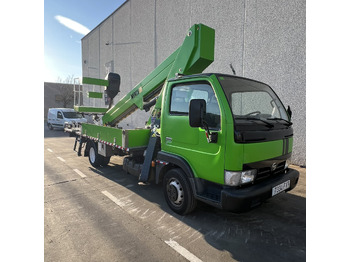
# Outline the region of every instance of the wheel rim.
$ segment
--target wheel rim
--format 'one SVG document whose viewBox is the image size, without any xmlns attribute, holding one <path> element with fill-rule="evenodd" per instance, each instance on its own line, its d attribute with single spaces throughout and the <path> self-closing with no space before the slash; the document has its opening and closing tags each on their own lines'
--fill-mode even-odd
<svg viewBox="0 0 350 262">
<path fill-rule="evenodd" d="M 171 202 L 173 204 L 177 206 L 179 206 L 183 203 L 184 195 L 183 189 L 181 184 L 177 179 L 173 178 L 171 179 L 170 179 L 167 186 L 167 190 L 168 198 Z"/>
<path fill-rule="evenodd" d="M 89 153 L 89 157 L 91 162 L 94 163 L 96 159 L 95 151 L 93 147 L 90 147 Z"/>
</svg>

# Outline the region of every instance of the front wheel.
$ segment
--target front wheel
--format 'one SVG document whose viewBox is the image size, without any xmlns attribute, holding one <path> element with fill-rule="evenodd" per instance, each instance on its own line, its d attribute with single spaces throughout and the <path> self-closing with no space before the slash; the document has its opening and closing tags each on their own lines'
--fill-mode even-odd
<svg viewBox="0 0 350 262">
<path fill-rule="evenodd" d="M 184 172 L 179 168 L 175 168 L 177 169 L 172 169 L 167 172 L 164 177 L 163 182 L 163 192 L 168 205 L 175 212 L 181 215 L 184 215 L 189 213 L 195 209 L 197 201 L 194 197 L 191 186 Z"/>
</svg>

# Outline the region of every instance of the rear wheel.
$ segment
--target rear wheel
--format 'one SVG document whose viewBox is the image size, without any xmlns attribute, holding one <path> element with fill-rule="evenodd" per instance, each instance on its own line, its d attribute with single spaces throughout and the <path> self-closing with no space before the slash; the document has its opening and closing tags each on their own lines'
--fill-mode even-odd
<svg viewBox="0 0 350 262">
<path fill-rule="evenodd" d="M 98 154 L 97 147 L 95 143 L 91 142 L 90 144 L 89 155 L 89 160 L 90 164 L 94 167 L 100 167 L 102 163 L 103 159 L 101 155 Z"/>
<path fill-rule="evenodd" d="M 102 161 L 101 166 L 105 167 L 103 166 L 107 166 L 110 161 L 110 157 L 111 159 L 110 155 L 109 157 L 102 157 L 102 159 L 101 163 Z"/>
<path fill-rule="evenodd" d="M 195 209 L 197 201 L 194 197 L 191 186 L 184 172 L 180 168 L 176 168 L 168 171 L 165 175 L 163 181 L 163 192 L 166 200 L 170 208 L 175 212 L 181 215 L 184 215 L 189 213 Z"/>
</svg>

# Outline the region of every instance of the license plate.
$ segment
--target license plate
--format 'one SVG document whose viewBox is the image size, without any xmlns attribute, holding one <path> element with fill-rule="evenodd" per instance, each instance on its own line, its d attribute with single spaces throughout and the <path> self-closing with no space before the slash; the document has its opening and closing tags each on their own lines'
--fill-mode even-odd
<svg viewBox="0 0 350 262">
<path fill-rule="evenodd" d="M 287 181 L 272 188 L 272 196 L 276 195 L 283 191 L 284 191 L 290 187 L 290 180 Z"/>
</svg>

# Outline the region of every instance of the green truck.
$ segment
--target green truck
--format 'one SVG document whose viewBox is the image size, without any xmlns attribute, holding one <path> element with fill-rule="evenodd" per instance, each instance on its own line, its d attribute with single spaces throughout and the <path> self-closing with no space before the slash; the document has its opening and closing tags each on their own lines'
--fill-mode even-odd
<svg viewBox="0 0 350 262">
<path fill-rule="evenodd" d="M 66 125 L 65 131 L 77 133 L 74 149 L 80 155 L 88 156 L 91 165 L 98 168 L 108 165 L 111 156 L 117 155 L 124 156 L 123 168 L 126 172 L 137 176 L 140 182 L 161 184 L 165 198 L 170 208 L 176 213 L 184 215 L 195 209 L 198 200 L 216 207 L 235 212 L 245 211 L 259 205 L 265 200 L 282 192 L 292 190 L 298 182 L 299 172 L 288 167 L 292 152 L 293 140 L 293 133 L 290 108 L 286 109 L 274 91 L 267 85 L 261 82 L 239 76 L 214 73 L 202 73 L 214 60 L 215 30 L 202 24 L 195 24 L 189 30 L 182 45 L 113 106 L 113 99 L 119 93 L 120 75 L 111 73 L 104 79 L 83 78 L 83 83 L 106 86 L 105 92 L 110 102 L 108 108 L 99 108 L 76 106 L 75 111 L 97 115 L 94 124 L 84 123 L 79 126 Z M 120 121 L 138 109 L 152 111 L 144 129 L 124 129 L 117 127 Z M 103 98 L 103 93 L 90 92 L 89 96 L 98 99 Z"/>
</svg>

